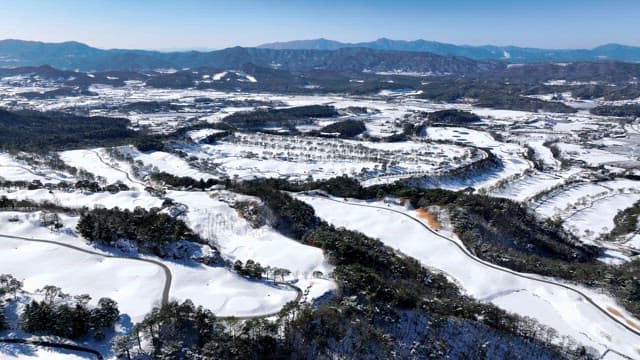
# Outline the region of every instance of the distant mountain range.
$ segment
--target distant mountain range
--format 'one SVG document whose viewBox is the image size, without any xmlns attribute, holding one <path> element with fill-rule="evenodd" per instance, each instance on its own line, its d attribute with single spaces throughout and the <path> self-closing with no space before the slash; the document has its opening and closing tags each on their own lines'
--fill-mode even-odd
<svg viewBox="0 0 640 360">
<path fill-rule="evenodd" d="M 208 67 L 221 69 L 236 68 L 246 64 L 296 71 L 318 69 L 343 73 L 382 72 L 406 72 L 433 75 L 446 74 L 470 74 L 491 70 L 498 70 L 505 67 L 503 63 L 492 61 L 480 61 L 464 58 L 445 56 L 424 52 L 413 52 L 391 51 L 361 48 L 345 48 L 332 51 L 322 50 L 272 49 L 235 47 L 221 50 L 205 52 L 194 51 L 180 52 L 165 52 L 141 50 L 106 50 L 95 48 L 77 42 L 49 43 L 15 40 L 1 40 L 0 45 L 0 67 L 13 67 L 51 65 L 56 68 L 68 70 L 93 71 L 125 70 L 138 71 L 170 68 L 175 69 Z"/>
<path fill-rule="evenodd" d="M 458 56 L 478 60 L 501 60 L 514 63 L 547 62 L 601 61 L 606 60 L 630 62 L 640 62 L 640 47 L 635 47 L 616 44 L 609 44 L 590 49 L 546 49 L 511 46 L 495 46 L 491 45 L 479 46 L 458 45 L 424 40 L 406 41 L 383 38 L 370 42 L 346 43 L 320 38 L 320 39 L 270 43 L 258 46 L 258 48 L 279 49 L 297 49 L 334 50 L 346 48 L 366 48 L 389 51 L 428 52 L 445 56 Z"/>
<path fill-rule="evenodd" d="M 438 75 L 470 75 L 504 71 L 510 62 L 519 63 L 557 63 L 600 60 L 605 63 L 612 61 L 640 62 L 640 49 L 618 45 L 606 45 L 590 50 L 551 50 L 508 47 L 484 46 L 480 47 L 462 46 L 425 41 L 399 41 L 380 39 L 369 43 L 347 44 L 323 39 L 270 44 L 255 48 L 236 47 L 213 51 L 193 51 L 165 52 L 144 50 L 100 49 L 76 42 L 50 43 L 16 40 L 0 40 L 0 67 L 9 68 L 49 65 L 59 69 L 75 71 L 143 71 L 163 69 L 195 69 L 199 68 L 234 69 L 250 64 L 260 67 L 297 72 L 319 71 L 332 72 L 348 75 L 367 73 L 425 76 Z"/>
</svg>

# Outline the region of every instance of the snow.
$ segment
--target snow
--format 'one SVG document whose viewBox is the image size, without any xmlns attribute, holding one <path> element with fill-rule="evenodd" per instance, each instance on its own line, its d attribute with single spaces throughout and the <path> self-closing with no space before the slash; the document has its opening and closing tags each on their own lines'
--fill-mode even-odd
<svg viewBox="0 0 640 360">
<path fill-rule="evenodd" d="M 94 304 L 102 297 L 110 297 L 117 301 L 122 312 L 135 319 L 141 319 L 160 300 L 164 278 L 162 271 L 157 265 L 123 259 L 106 258 L 50 244 L 33 243 L 0 236 L 0 273 L 7 273 L 24 280 L 24 290 L 32 292 L 49 284 L 61 287 L 66 294 L 90 294 Z M 30 235 L 35 237 L 34 230 L 37 213 L 25 215 L 31 219 L 25 219 L 20 223 L 12 223 L 11 234 Z M 12 213 L 0 213 L 0 222 L 6 225 L 8 216 L 23 215 Z M 49 238 L 65 238 L 57 234 L 47 236 Z M 5 234 L 10 229 L 2 229 Z M 75 219 L 62 219 L 71 222 Z"/>
<path fill-rule="evenodd" d="M 533 317 L 544 324 L 553 327 L 562 335 L 567 335 L 602 352 L 607 348 L 612 348 L 634 358 L 640 350 L 640 346 L 637 337 L 614 322 L 577 294 L 564 288 L 524 278 L 486 266 L 483 262 L 472 260 L 459 248 L 452 243 L 426 230 L 412 219 L 384 209 L 360 207 L 316 197 L 301 196 L 300 198 L 314 207 L 318 216 L 336 225 L 363 232 L 371 237 L 378 238 L 387 245 L 417 259 L 427 266 L 441 270 L 451 277 L 470 295 L 483 301 L 489 301 L 508 311 Z M 581 289 L 603 306 L 612 308 L 617 310 L 630 321 L 638 323 L 611 299 L 605 296 L 585 289 Z M 414 211 L 394 207 L 394 209 L 410 215 L 413 219 L 417 219 Z"/>
<path fill-rule="evenodd" d="M 99 149 L 89 150 L 85 149 L 75 150 L 64 151 L 60 153 L 60 158 L 69 165 L 80 169 L 84 169 L 95 175 L 105 178 L 107 183 L 110 184 L 119 182 L 125 184 L 131 188 L 136 189 L 141 188 L 141 184 L 136 181 L 132 181 L 127 177 L 127 173 L 123 170 L 113 169 L 118 166 L 115 162 L 104 164 L 101 159 L 108 161 L 105 154 Z"/>
<path fill-rule="evenodd" d="M 545 173 L 536 171 L 519 178 L 513 181 L 508 182 L 505 186 L 491 191 L 492 196 L 507 198 L 516 201 L 524 202 L 529 200 L 538 194 L 561 184 L 565 183 L 568 178 L 578 173 L 580 169 L 573 169 L 566 171 L 553 174 Z"/>
<path fill-rule="evenodd" d="M 422 185 L 430 187 L 436 187 L 453 190 L 461 190 L 468 187 L 473 187 L 477 189 L 488 188 L 495 185 L 502 179 L 518 176 L 523 174 L 528 170 L 532 168 L 532 164 L 523 157 L 524 150 L 519 144 L 505 143 L 497 141 L 487 132 L 465 128 L 453 127 L 428 127 L 426 136 L 430 139 L 435 140 L 454 141 L 458 143 L 489 149 L 493 154 L 499 158 L 502 164 L 502 168 L 494 171 L 486 171 L 474 177 L 468 178 L 447 179 L 446 181 L 438 181 L 434 182 L 427 179 Z"/>
<path fill-rule="evenodd" d="M 384 160 L 395 165 L 389 165 L 386 174 L 401 174 L 411 172 L 434 172 L 437 168 L 450 169 L 475 161 L 468 147 L 457 145 L 421 142 L 375 143 L 360 141 L 291 136 L 282 136 L 262 134 L 243 134 L 237 133 L 235 138 L 212 145 L 204 144 L 183 147 L 180 149 L 205 162 L 221 174 L 244 179 L 259 177 L 268 177 L 298 179 L 304 180 L 309 176 L 319 179 L 344 175 L 374 177 L 385 174 L 381 167 Z"/>
<path fill-rule="evenodd" d="M 145 165 L 149 165 L 156 168 L 160 171 L 169 173 L 178 176 L 186 176 L 191 177 L 197 180 L 202 179 L 206 180 L 216 177 L 208 173 L 203 172 L 193 167 L 182 158 L 170 153 L 161 151 L 141 152 L 134 147 L 130 146 L 128 147 L 121 147 L 117 149 L 122 153 L 129 155 L 135 160 L 141 160 Z"/>
<path fill-rule="evenodd" d="M 218 73 L 217 73 L 212 76 L 212 79 L 215 81 L 219 81 L 227 75 L 229 73 L 226 71 Z"/>
<path fill-rule="evenodd" d="M 147 209 L 154 207 L 161 208 L 163 199 L 155 197 L 144 191 L 121 191 L 115 194 L 107 192 L 100 192 L 96 193 L 77 191 L 68 191 L 55 190 L 37 189 L 35 190 L 19 190 L 8 192 L 0 190 L 0 194 L 12 199 L 21 200 L 31 200 L 37 202 L 47 201 L 65 207 L 76 208 L 85 207 L 92 208 L 97 205 L 107 208 L 133 209 L 138 206 Z"/>
<path fill-rule="evenodd" d="M 228 74 L 232 73 L 239 77 L 244 78 L 242 79 L 238 79 L 238 81 L 246 81 L 254 83 L 258 82 L 257 81 L 257 79 L 253 76 L 247 74 L 243 72 L 237 71 L 225 71 L 218 73 L 214 74 L 210 77 L 214 81 L 220 81 L 224 79 Z"/>
<path fill-rule="evenodd" d="M 224 132 L 224 130 L 212 129 L 202 129 L 198 130 L 188 131 L 187 136 L 193 140 L 193 141 L 198 142 L 207 137 L 211 135 L 220 133 Z"/>
<path fill-rule="evenodd" d="M 611 196 L 598 201 L 594 201 L 591 206 L 575 213 L 571 216 L 565 219 L 564 226 L 570 229 L 575 233 L 585 238 L 594 238 L 607 233 L 613 229 L 615 225 L 613 219 L 618 212 L 632 206 L 638 201 L 640 201 L 640 194 L 621 194 Z"/>
<path fill-rule="evenodd" d="M 305 245 L 283 236 L 268 225 L 257 228 L 252 228 L 247 221 L 241 218 L 236 210 L 230 207 L 227 203 L 220 200 L 220 196 L 211 196 L 205 192 L 168 191 L 166 196 L 188 207 L 185 217 L 188 224 L 191 228 L 203 237 L 215 242 L 224 258 L 234 261 L 239 260 L 245 262 L 250 259 L 258 262 L 262 265 L 287 269 L 292 272 L 290 280 L 300 280 L 310 277 L 315 271 L 319 271 L 326 275 L 332 271 L 333 267 L 326 260 L 321 249 Z M 335 288 L 335 282 L 321 282 L 313 285 L 323 286 L 324 291 L 317 291 L 321 295 L 329 289 Z M 231 193 L 227 193 L 222 196 L 237 196 Z"/>
<path fill-rule="evenodd" d="M 9 273 L 23 280 L 27 291 L 33 291 L 46 285 L 55 285 L 72 294 L 89 294 L 95 303 L 102 296 L 110 297 L 117 301 L 121 312 L 130 316 L 134 322 L 139 321 L 155 306 L 160 304 L 165 275 L 159 265 L 127 259 L 106 258 L 51 244 L 33 243 L 0 236 L 0 273 Z M 170 268 L 173 278 L 169 294 L 171 299 L 183 300 L 190 299 L 197 305 L 201 305 L 223 316 L 250 316 L 276 312 L 286 303 L 295 299 L 297 293 L 287 288 L 275 287 L 265 282 L 251 281 L 241 277 L 223 267 L 211 267 L 191 262 L 170 261 L 148 256 L 141 256 L 159 262 Z M 2 229 L 2 234 L 53 240 L 100 253 L 109 254 L 86 243 L 74 230 L 78 218 L 60 215 L 65 228 L 58 232 L 53 232 L 39 225 L 39 213 L 27 213 L 1 212 L 0 224 L 6 224 L 9 218 L 17 216 L 20 221 Z"/>
<path fill-rule="evenodd" d="M 546 217 L 551 217 L 558 213 L 573 206 L 573 205 L 590 197 L 598 196 L 600 194 L 605 194 L 609 191 L 600 185 L 592 183 L 579 183 L 581 184 L 571 185 L 549 195 L 538 202 L 538 205 L 535 209 L 536 212 Z"/>
<path fill-rule="evenodd" d="M 218 316 L 248 316 L 266 314 L 278 312 L 285 303 L 295 300 L 296 296 L 295 292 L 283 287 L 273 286 L 265 282 L 250 281 L 224 268 L 218 267 L 194 266 L 182 265 L 170 262 L 165 262 L 173 274 L 176 287 L 171 289 L 171 297 L 181 300 L 190 299 L 196 304 L 211 310 Z"/>
<path fill-rule="evenodd" d="M 41 347 L 23 344 L 10 344 L 0 343 L 0 357 L 5 360 L 9 360 L 13 359 L 18 360 L 43 359 L 50 360 L 80 360 L 95 359 L 94 355 L 90 354 L 61 349 L 54 349 L 45 347 Z"/>
<path fill-rule="evenodd" d="M 43 183 L 58 183 L 62 181 L 73 181 L 75 180 L 73 176 L 64 172 L 56 171 L 46 168 L 37 168 L 17 160 L 11 155 L 7 153 L 0 153 L 0 179 L 11 181 L 25 181 L 30 182 L 35 180 L 39 180 Z"/>
<path fill-rule="evenodd" d="M 593 148 L 587 148 L 580 145 L 574 144 L 558 143 L 558 146 L 562 152 L 562 155 L 572 159 L 583 161 L 590 166 L 597 166 L 608 163 L 629 161 L 630 160 L 634 160 L 628 156 L 609 152 L 604 150 Z"/>
<path fill-rule="evenodd" d="M 545 217 L 557 216 L 564 220 L 564 226 L 584 241 L 593 241 L 599 236 L 612 230 L 614 225 L 613 219 L 619 211 L 632 206 L 635 202 L 640 200 L 640 182 L 624 179 L 616 179 L 616 180 L 593 183 L 580 183 L 567 186 L 554 191 L 541 199 L 534 206 L 535 212 Z"/>
</svg>

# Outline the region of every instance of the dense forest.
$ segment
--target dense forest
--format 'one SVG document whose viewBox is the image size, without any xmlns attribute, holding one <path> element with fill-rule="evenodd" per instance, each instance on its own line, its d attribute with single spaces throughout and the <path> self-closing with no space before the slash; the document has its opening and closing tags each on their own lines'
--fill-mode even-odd
<svg viewBox="0 0 640 360">
<path fill-rule="evenodd" d="M 320 130 L 311 132 L 309 135 L 316 136 L 322 136 L 326 134 L 336 134 L 342 138 L 351 138 L 361 134 L 366 131 L 366 127 L 363 121 L 359 120 L 350 120 L 346 120 L 337 122 L 324 126 Z"/>
<path fill-rule="evenodd" d="M 77 225 L 78 232 L 86 239 L 90 241 L 100 241 L 113 246 L 118 239 L 127 239 L 136 243 L 140 251 L 153 253 L 160 256 L 164 255 L 164 247 L 168 244 L 182 240 L 204 243 L 204 241 L 189 228 L 184 221 L 170 216 L 156 208 L 148 210 L 138 207 L 131 211 L 127 209 L 123 210 L 116 208 L 110 209 L 95 208 L 82 213 Z"/>
<path fill-rule="evenodd" d="M 394 184 L 375 186 L 364 188 L 355 180 L 344 177 L 302 184 L 293 184 L 279 180 L 268 181 L 270 187 L 291 191 L 300 191 L 320 189 L 335 196 L 368 199 L 389 195 L 408 198 L 414 207 L 440 206 L 448 211 L 456 232 L 469 250 L 482 259 L 519 272 L 533 273 L 560 278 L 592 287 L 602 288 L 612 292 L 630 312 L 640 317 L 640 282 L 636 281 L 640 273 L 640 260 L 631 261 L 620 266 L 610 266 L 595 259 L 601 254 L 598 248 L 578 242 L 557 223 L 551 220 L 542 221 L 529 214 L 523 206 L 511 200 L 438 189 L 418 189 L 407 186 L 400 182 Z M 625 216 L 620 215 L 617 220 L 621 225 Z"/>
<path fill-rule="evenodd" d="M 91 309 L 87 303 L 92 299 L 87 295 L 76 296 L 72 298 L 68 295 L 61 292 L 59 288 L 52 286 L 47 286 L 43 289 L 44 300 L 40 301 L 34 300 L 26 305 L 21 315 L 21 328 L 29 333 L 36 334 L 52 335 L 70 339 L 77 339 L 92 333 L 96 340 L 103 340 L 105 336 L 104 331 L 112 329 L 120 314 L 116 302 L 108 298 L 102 298 L 98 300 L 97 307 Z"/>
<path fill-rule="evenodd" d="M 619 237 L 625 235 L 635 232 L 638 228 L 638 218 L 640 215 L 640 202 L 636 202 L 634 205 L 619 212 L 615 215 L 614 220 L 614 228 L 607 234 L 606 238 L 610 240 L 614 240 Z"/>
<path fill-rule="evenodd" d="M 132 142 L 140 135 L 127 127 L 130 125 L 129 120 L 125 119 L 104 117 L 85 117 L 65 113 L 26 111 L 12 112 L 0 109 L 0 148 L 7 150 L 21 150 L 39 152 L 72 148 L 84 146 L 104 146 L 124 143 L 125 141 Z"/>
<path fill-rule="evenodd" d="M 95 340 L 100 341 L 105 338 L 105 333 L 113 331 L 113 327 L 120 315 L 117 302 L 109 298 L 98 299 L 97 306 L 90 306 L 91 296 L 85 295 L 70 296 L 57 287 L 48 285 L 36 291 L 42 300 L 32 300 L 25 305 L 20 314 L 19 321 L 19 326 L 26 332 L 37 335 L 52 335 L 70 339 L 77 339 L 92 334 Z M 10 295 L 9 302 L 15 302 L 22 291 L 23 283 L 11 275 L 7 274 L 0 274 L 0 330 L 7 327 L 6 319 L 4 314 L 2 300 L 5 296 Z"/>
<path fill-rule="evenodd" d="M 445 110 L 441 110 L 433 112 L 428 114 L 428 119 L 431 124 L 461 125 L 473 124 L 481 120 L 479 116 L 470 112 L 454 109 L 449 109 Z"/>
<path fill-rule="evenodd" d="M 257 128 L 265 126 L 282 126 L 286 127 L 293 126 L 310 122 L 314 118 L 326 118 L 338 116 L 337 110 L 332 106 L 318 105 L 310 105 L 279 109 L 259 109 L 247 112 L 239 112 L 229 115 L 222 120 L 236 127 L 247 128 Z"/>
<path fill-rule="evenodd" d="M 636 118 L 640 117 L 640 104 L 629 104 L 625 105 L 618 105 L 620 106 L 612 105 L 604 105 L 598 106 L 590 110 L 591 113 L 595 115 L 607 116 L 622 117 Z"/>
<path fill-rule="evenodd" d="M 316 217 L 312 208 L 284 193 L 273 189 L 268 182 L 254 181 L 242 185 L 242 190 L 261 197 L 278 218 L 305 223 L 293 231 L 286 225 L 284 229 L 289 236 L 308 245 L 321 248 L 335 267 L 334 276 L 341 290 L 313 307 L 291 303 L 283 309 L 274 322 L 256 318 L 239 324 L 235 319 L 217 318 L 209 311 L 195 306 L 189 301 L 182 303 L 173 302 L 154 310 L 137 326 L 132 337 L 119 339 L 114 349 L 125 357 L 136 351 L 136 337 L 143 338 L 153 345 L 153 358 L 176 358 L 191 357 L 251 359 L 320 358 L 338 357 L 368 359 L 400 357 L 436 358 L 446 356 L 462 358 L 484 353 L 507 358 L 516 348 L 519 353 L 536 358 L 575 357 L 588 356 L 588 350 L 564 340 L 559 341 L 566 347 L 555 347 L 547 344 L 553 331 L 530 320 L 511 315 L 490 304 L 479 303 L 465 296 L 441 274 L 434 273 L 421 266 L 417 260 L 399 255 L 381 242 L 359 233 L 332 227 Z"/>
</svg>

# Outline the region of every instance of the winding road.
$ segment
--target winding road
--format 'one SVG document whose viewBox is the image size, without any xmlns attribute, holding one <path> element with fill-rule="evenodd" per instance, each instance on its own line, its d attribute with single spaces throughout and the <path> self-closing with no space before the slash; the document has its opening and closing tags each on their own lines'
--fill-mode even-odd
<svg viewBox="0 0 640 360">
<path fill-rule="evenodd" d="M 2 237 L 11 239 L 32 242 L 49 244 L 63 247 L 82 252 L 87 254 L 99 256 L 107 258 L 119 259 L 149 263 L 159 266 L 163 270 L 165 277 L 165 281 L 162 294 L 161 303 L 163 305 L 167 304 L 169 300 L 169 296 L 172 280 L 172 274 L 169 268 L 161 262 L 155 260 L 124 256 L 110 255 L 90 250 L 77 246 L 58 241 L 17 236 L 5 234 L 0 234 L 0 239 Z"/>
<path fill-rule="evenodd" d="M 41 243 L 64 247 L 70 249 L 88 254 L 109 258 L 150 263 L 158 266 L 164 271 L 165 279 L 161 301 L 161 305 L 166 305 L 169 301 L 169 296 L 173 277 L 169 268 L 164 264 L 158 261 L 147 259 L 123 256 L 109 255 L 62 242 L 51 240 L 31 238 L 24 237 L 5 234 L 0 234 L 0 238 L 5 238 L 30 242 Z M 94 354 L 98 360 L 103 360 L 104 358 L 98 351 L 88 348 L 76 345 L 33 340 L 8 338 L 9 339 L 0 339 L 0 343 L 19 344 L 27 344 L 37 346 L 49 347 L 84 352 Z M 249 316 L 234 316 L 218 317 L 223 320 L 235 319 L 240 320 L 259 319 L 271 317 L 279 314 L 280 311 L 266 314 Z M 290 288 L 297 292 L 295 302 L 299 302 L 304 294 L 300 288 L 292 284 L 284 282 L 275 282 L 274 284 Z"/>
<path fill-rule="evenodd" d="M 455 240 L 444 235 L 432 229 L 426 224 L 420 220 L 402 211 L 386 207 L 340 200 L 329 197 L 321 196 L 316 197 L 346 205 L 378 209 L 396 213 L 408 218 L 417 223 L 432 234 L 456 246 L 466 257 L 475 262 L 498 271 L 510 274 L 514 276 L 536 282 L 559 287 L 570 291 L 578 295 L 604 315 L 633 335 L 638 338 L 638 343 L 640 343 L 640 331 L 627 324 L 621 319 L 611 314 L 607 309 L 600 305 L 589 296 L 580 290 L 559 282 L 527 275 L 505 268 L 496 265 L 483 260 L 470 253 L 468 249 Z M 607 348 L 607 352 L 615 353 L 626 358 L 631 358 L 613 349 Z"/>
</svg>

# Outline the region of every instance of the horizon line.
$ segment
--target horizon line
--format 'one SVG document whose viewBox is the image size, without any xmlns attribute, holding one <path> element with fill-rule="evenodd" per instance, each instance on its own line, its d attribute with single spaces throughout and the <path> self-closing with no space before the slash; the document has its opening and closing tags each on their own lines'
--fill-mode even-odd
<svg viewBox="0 0 640 360">
<path fill-rule="evenodd" d="M 237 45 L 220 48 L 210 48 L 206 46 L 199 46 L 180 48 L 181 47 L 153 48 L 146 48 L 142 47 L 130 48 L 122 48 L 118 47 L 106 48 L 93 45 L 89 43 L 76 40 L 48 41 L 11 38 L 0 39 L 0 42 L 5 41 L 13 41 L 28 42 L 46 44 L 57 44 L 76 43 L 96 49 L 108 51 L 111 50 L 131 50 L 152 51 L 165 53 L 176 52 L 207 52 L 218 51 L 237 47 L 246 48 L 258 48 L 265 45 L 281 44 L 293 42 L 318 41 L 319 40 L 335 42 L 347 45 L 353 45 L 373 42 L 381 40 L 386 40 L 404 42 L 417 42 L 422 41 L 462 47 L 482 48 L 490 46 L 502 48 L 507 48 L 512 47 L 516 48 L 533 49 L 556 50 L 593 50 L 605 46 L 614 45 L 635 48 L 640 48 L 640 46 L 630 45 L 614 42 L 605 43 L 589 48 L 584 47 L 566 48 L 539 47 L 519 45 L 502 45 L 488 44 L 480 45 L 458 44 L 438 41 L 436 40 L 428 40 L 420 38 L 412 40 L 397 39 L 393 39 L 385 37 L 380 37 L 374 40 L 351 42 L 346 42 L 319 37 L 319 38 L 273 41 L 251 46 L 247 46 Z"/>
</svg>

